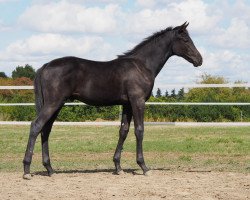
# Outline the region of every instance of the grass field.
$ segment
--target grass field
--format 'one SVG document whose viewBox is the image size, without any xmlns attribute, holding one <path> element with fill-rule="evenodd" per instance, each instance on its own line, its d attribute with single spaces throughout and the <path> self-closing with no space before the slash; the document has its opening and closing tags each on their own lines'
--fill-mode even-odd
<svg viewBox="0 0 250 200">
<path fill-rule="evenodd" d="M 250 127 L 187 127 L 165 126 L 146 126 L 144 140 L 144 154 L 145 160 L 148 166 L 153 169 L 158 169 L 162 168 L 171 170 L 224 171 L 250 172 Z M 63 171 L 66 170 L 77 170 L 114 169 L 112 158 L 117 142 L 119 128 L 114 126 L 55 126 L 52 131 L 50 139 L 50 152 L 52 164 L 55 170 Z M 23 126 L 5 125 L 0 127 L 0 172 L 15 171 L 22 172 L 22 162 L 27 142 L 29 130 L 29 126 Z M 135 142 L 134 129 L 132 128 L 125 143 L 122 156 L 122 165 L 124 169 L 139 169 L 135 161 Z M 39 137 L 36 144 L 31 168 L 32 172 L 37 171 L 44 171 L 41 161 L 41 142 Z"/>
</svg>

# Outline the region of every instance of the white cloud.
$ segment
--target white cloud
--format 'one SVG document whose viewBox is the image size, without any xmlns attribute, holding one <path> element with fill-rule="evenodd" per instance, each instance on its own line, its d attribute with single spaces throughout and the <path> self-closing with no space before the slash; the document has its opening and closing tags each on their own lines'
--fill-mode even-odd
<svg viewBox="0 0 250 200">
<path fill-rule="evenodd" d="M 48 0 L 33 0 L 20 17 L 18 21 L 20 26 L 16 26 L 22 34 L 8 45 L 0 48 L 4 50 L 0 54 L 0 67 L 4 67 L 8 66 L 13 67 L 17 65 L 29 63 L 36 67 L 54 58 L 69 55 L 77 56 L 90 59 L 99 60 L 106 60 L 111 59 L 134 46 L 144 38 L 154 32 L 169 26 L 176 26 L 181 24 L 186 21 L 190 22 L 188 29 L 194 42 L 203 55 L 204 63 L 200 68 L 194 68 L 191 64 L 180 58 L 174 57 L 169 60 L 166 66 L 157 78 L 156 86 L 168 83 L 190 83 L 195 81 L 202 73 L 206 72 L 213 75 L 221 75 L 230 80 L 245 80 L 250 81 L 249 77 L 247 76 L 250 72 L 248 64 L 250 61 L 250 56 L 246 55 L 250 45 L 250 28 L 249 24 L 250 16 L 250 5 L 246 0 L 232 1 L 223 0 L 219 1 L 185 0 L 178 0 L 174 1 L 168 0 L 138 0 L 134 1 L 116 0 L 58 0 L 54 1 Z M 23 30 L 31 32 L 32 36 L 22 39 L 24 34 Z M 3 24 L 8 24 L 3 21 L 0 25 L 0 32 L 6 28 Z M 105 34 L 104 38 L 98 37 Z M 9 0 L 0 0 L 2 2 Z"/>
<path fill-rule="evenodd" d="M 34 35 L 27 39 L 17 41 L 11 44 L 7 47 L 7 53 L 13 53 L 21 55 L 35 55 L 42 54 L 40 55 L 53 54 L 73 54 L 71 53 L 77 54 L 81 54 L 83 55 L 87 53 L 97 46 L 96 44 L 101 45 L 101 43 L 105 43 L 101 37 L 86 37 L 74 38 L 57 34 L 40 34 L 38 35 Z"/>
<path fill-rule="evenodd" d="M 158 9 L 163 7 L 167 7 L 169 5 L 167 4 L 173 3 L 173 1 L 171 0 L 136 0 L 136 4 L 141 7 L 152 8 L 150 9 L 155 9 L 159 8 Z M 175 0 L 174 2 L 176 3 L 178 3 L 184 0 Z"/>
<path fill-rule="evenodd" d="M 223 15 L 225 19 L 239 18 L 245 20 L 250 20 L 250 5 L 248 1 L 249 0 L 240 0 L 234 1 L 222 0 L 224 1 L 219 1 L 213 6 L 220 7 L 221 7 L 223 11 Z"/>
<path fill-rule="evenodd" d="M 106 5 L 104 8 L 94 7 L 90 7 L 88 8 L 79 4 L 70 3 L 66 1 L 62 1 L 58 2 L 51 2 L 47 4 L 35 4 L 28 8 L 20 17 L 19 22 L 25 26 L 38 31 L 47 32 L 70 32 L 101 33 L 111 33 L 116 28 L 117 24 L 116 18 L 119 13 L 120 9 L 117 5 L 111 4 Z"/>
<path fill-rule="evenodd" d="M 205 73 L 218 76 L 222 76 L 226 78 L 230 82 L 234 82 L 238 80 L 245 81 L 249 82 L 249 78 L 250 70 L 248 63 L 250 62 L 250 56 L 246 54 L 242 55 L 230 50 L 219 50 L 215 52 L 208 51 L 204 48 L 199 48 L 204 60 L 203 65 L 197 68 L 193 67 L 194 66 L 182 58 L 174 56 L 170 58 L 156 79 L 154 88 L 160 88 L 164 90 L 169 88 L 166 87 L 167 84 L 183 84 L 194 83 L 198 80 L 201 75 Z"/>
<path fill-rule="evenodd" d="M 250 69 L 248 65 L 248 61 L 250 60 L 250 56 L 246 54 L 240 54 L 232 50 L 226 49 L 228 50 L 207 51 L 203 49 L 202 52 L 201 50 L 204 59 L 204 63 L 203 64 L 198 70 L 199 70 L 203 73 L 207 73 L 213 75 L 217 75 L 222 76 L 229 80 L 231 82 L 238 81 L 236 80 L 248 81 L 249 79 L 248 73 L 249 74 L 250 73 Z"/>
<path fill-rule="evenodd" d="M 136 1 L 139 6 L 146 7 L 152 7 L 150 8 L 154 7 L 157 2 L 158 1 L 152 0 L 138 0 Z"/>
<path fill-rule="evenodd" d="M 62 0 L 65 2 L 72 3 L 76 4 L 75 3 L 83 4 L 84 3 L 93 3 L 91 4 L 95 3 L 93 4 L 100 3 L 118 3 L 126 1 L 124 0 Z M 51 2 L 51 0 L 32 0 L 32 3 L 35 4 L 46 4 Z M 12 0 L 8 0 L 10 1 Z"/>
<path fill-rule="evenodd" d="M 246 22 L 242 20 L 237 18 L 233 18 L 230 23 L 229 27 L 226 28 L 221 30 L 217 35 L 212 36 L 211 40 L 214 44 L 215 45 L 219 45 L 220 47 L 227 48 L 250 48 L 250 28 Z"/>
<path fill-rule="evenodd" d="M 74 38 L 70 36 L 65 36 L 57 34 L 37 34 L 39 35 L 34 35 L 28 38 L 11 43 L 4 51 L 0 52 L 0 66 L 0 70 L 9 72 L 13 70 L 15 66 L 28 63 L 30 64 L 34 64 L 34 67 L 39 67 L 43 64 L 51 60 L 59 57 L 71 55 L 89 59 L 105 60 L 111 57 L 110 56 L 111 48 L 109 44 L 104 41 L 103 38 L 95 36 L 91 37 L 89 36 Z M 7 66 L 10 69 L 6 69 Z M 5 69 L 1 69 L 3 67 Z"/>
<path fill-rule="evenodd" d="M 126 33 L 150 33 L 167 27 L 172 25 L 174 26 L 179 25 L 187 21 L 189 21 L 193 31 L 197 33 L 203 33 L 209 30 L 217 23 L 220 18 L 220 13 L 215 10 L 211 13 L 207 4 L 200 0 L 193 1 L 193 0 L 182 1 L 178 3 L 166 0 L 158 1 L 147 0 L 145 1 L 138 0 L 136 3 L 144 7 L 136 12 L 129 12 L 124 10 L 119 6 L 115 4 L 108 4 L 103 7 L 86 7 L 79 3 L 69 3 L 72 1 L 66 1 L 52 2 L 45 4 L 34 4 L 25 11 L 20 17 L 19 22 L 25 26 L 38 31 L 59 33 L 64 32 L 107 33 L 117 33 L 124 29 Z M 159 3 L 166 5 L 163 7 L 153 7 Z M 113 2 L 110 0 L 97 1 L 100 2 Z"/>
<path fill-rule="evenodd" d="M 192 1 L 194 0 L 186 0 L 188 1 L 183 1 L 179 3 L 169 3 L 163 8 L 159 8 L 155 9 L 145 8 L 136 13 L 127 16 L 128 20 L 127 29 L 129 32 L 138 33 L 151 32 L 156 30 L 165 28 L 168 26 L 174 25 L 172 26 L 180 25 L 186 21 L 190 22 L 190 24 L 192 31 L 200 34 L 205 33 L 213 27 L 217 23 L 220 18 L 220 13 L 214 11 L 214 14 L 209 12 L 208 5 L 200 0 Z M 143 1 L 137 1 L 140 3 Z"/>
</svg>

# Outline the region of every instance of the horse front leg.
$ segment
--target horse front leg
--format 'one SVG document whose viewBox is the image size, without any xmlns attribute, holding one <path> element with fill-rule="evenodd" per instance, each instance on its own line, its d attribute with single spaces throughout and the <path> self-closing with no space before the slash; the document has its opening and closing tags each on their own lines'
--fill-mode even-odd
<svg viewBox="0 0 250 200">
<path fill-rule="evenodd" d="M 124 105 L 123 108 L 122 115 L 121 126 L 119 132 L 119 138 L 115 153 L 113 159 L 115 165 L 116 173 L 117 174 L 122 174 L 123 172 L 123 171 L 120 165 L 121 153 L 123 146 L 124 142 L 126 139 L 127 135 L 129 131 L 130 124 L 132 116 L 132 110 L 130 105 Z"/>
<path fill-rule="evenodd" d="M 144 127 L 144 116 L 145 104 L 145 100 L 143 99 L 135 99 L 131 104 L 132 106 L 134 122 L 135 129 L 136 143 L 136 159 L 137 163 L 141 168 L 143 170 L 143 174 L 148 176 L 148 172 L 149 170 L 146 165 L 144 160 L 143 151 L 143 145 Z"/>
</svg>

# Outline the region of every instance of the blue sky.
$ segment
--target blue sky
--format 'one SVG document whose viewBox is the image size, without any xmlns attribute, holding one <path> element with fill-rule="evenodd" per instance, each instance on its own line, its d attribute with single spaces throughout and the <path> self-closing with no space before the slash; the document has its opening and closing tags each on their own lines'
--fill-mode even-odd
<svg viewBox="0 0 250 200">
<path fill-rule="evenodd" d="M 0 71 L 4 71 L 8 76 L 19 65 L 30 64 L 37 69 L 44 63 L 56 58 L 69 55 L 96 60 L 109 60 L 130 49 L 152 33 L 170 26 L 177 26 L 188 20 L 190 24 L 188 29 L 195 44 L 202 54 L 204 59 L 204 65 L 199 68 L 194 68 L 191 64 L 179 57 L 171 57 L 156 80 L 155 86 L 164 89 L 166 84 L 176 84 L 195 83 L 203 73 L 207 73 L 213 75 L 224 76 L 230 83 L 239 80 L 250 82 L 250 1 L 244 0 L 178 0 L 174 1 L 166 0 L 60 0 L 53 1 L 48 0 L 0 0 Z"/>
</svg>

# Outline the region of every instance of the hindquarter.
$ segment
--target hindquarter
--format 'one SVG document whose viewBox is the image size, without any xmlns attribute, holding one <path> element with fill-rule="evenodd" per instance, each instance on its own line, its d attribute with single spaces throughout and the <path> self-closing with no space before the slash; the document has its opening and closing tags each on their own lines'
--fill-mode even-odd
<svg viewBox="0 0 250 200">
<path fill-rule="evenodd" d="M 59 68 L 56 67 L 52 68 L 46 68 L 42 71 L 41 80 L 42 94 L 43 92 L 44 103 L 48 102 L 49 103 L 66 100 L 71 94 L 73 90 L 74 86 L 73 84 L 75 84 L 70 80 L 74 79 L 74 75 L 65 68 Z"/>
</svg>

